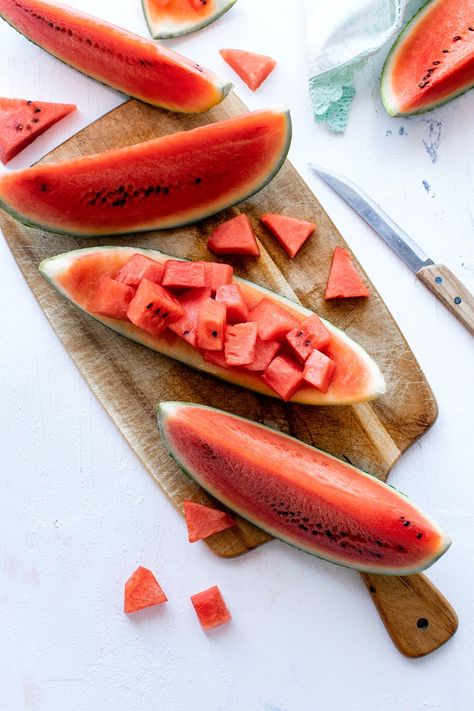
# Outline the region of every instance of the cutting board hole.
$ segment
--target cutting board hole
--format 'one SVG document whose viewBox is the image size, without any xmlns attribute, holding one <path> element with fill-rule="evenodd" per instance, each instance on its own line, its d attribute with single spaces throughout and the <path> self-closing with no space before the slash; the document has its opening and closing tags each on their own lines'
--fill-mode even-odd
<svg viewBox="0 0 474 711">
<path fill-rule="evenodd" d="M 424 630 L 428 628 L 429 626 L 429 622 L 426 618 L 422 617 L 418 619 L 416 624 L 418 628 Z"/>
</svg>

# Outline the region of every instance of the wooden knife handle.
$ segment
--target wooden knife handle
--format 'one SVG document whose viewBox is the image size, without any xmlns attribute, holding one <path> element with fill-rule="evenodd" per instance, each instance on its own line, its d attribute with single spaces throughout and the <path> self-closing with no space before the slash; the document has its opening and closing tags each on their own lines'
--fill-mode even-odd
<svg viewBox="0 0 474 711">
<path fill-rule="evenodd" d="M 429 288 L 470 332 L 474 336 L 474 297 L 450 270 L 445 266 L 440 264 L 423 267 L 417 274 L 422 283 Z"/>
<path fill-rule="evenodd" d="M 401 653 L 412 658 L 424 656 L 436 650 L 453 636 L 458 627 L 458 619 L 456 613 L 447 600 L 423 574 L 396 577 L 364 573 L 360 574 L 370 593 L 384 624 L 394 643 Z"/>
</svg>

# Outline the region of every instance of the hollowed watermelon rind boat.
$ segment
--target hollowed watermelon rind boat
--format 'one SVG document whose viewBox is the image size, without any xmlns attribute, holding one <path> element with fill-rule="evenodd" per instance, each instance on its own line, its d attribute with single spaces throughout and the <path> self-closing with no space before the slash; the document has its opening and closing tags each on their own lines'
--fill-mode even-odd
<svg viewBox="0 0 474 711">
<path fill-rule="evenodd" d="M 393 487 L 333 456 L 279 431 L 215 408 L 183 402 L 163 402 L 158 405 L 158 424 L 164 444 L 179 467 L 222 504 L 266 532 L 310 554 L 336 564 L 366 572 L 388 575 L 410 575 L 421 571 L 432 565 L 449 548 L 451 541 L 436 523 Z"/>
<path fill-rule="evenodd" d="M 142 0 L 142 5 L 144 14 L 151 36 L 156 39 L 170 39 L 189 34 L 202 29 L 218 19 L 234 6 L 237 0 L 217 0 L 218 8 L 198 23 L 190 20 L 188 23 L 184 22 L 176 22 L 174 27 L 171 19 L 169 19 L 169 25 L 167 28 L 165 22 L 154 22 L 148 7 L 148 0 Z"/>
<path fill-rule="evenodd" d="M 87 310 L 88 293 L 72 295 L 73 286 L 68 286 L 67 276 L 81 258 L 97 259 L 101 276 L 113 276 L 130 257 L 137 253 L 145 255 L 163 263 L 172 257 L 159 251 L 127 247 L 110 246 L 106 247 L 94 247 L 72 251 L 44 260 L 39 267 L 40 272 L 58 291 L 86 313 L 113 330 L 164 355 L 175 359 L 203 372 L 270 397 L 277 397 L 274 391 L 265 384 L 258 375 L 238 369 L 226 369 L 205 360 L 199 352 L 169 329 L 157 338 L 136 327 L 130 322 L 104 317 Z M 326 394 L 309 385 L 298 390 L 290 402 L 312 405 L 344 405 L 367 401 L 377 398 L 385 392 L 386 386 L 384 378 L 375 362 L 362 347 L 330 322 L 323 321 L 333 337 L 333 358 L 345 364 L 339 375 L 337 369 Z M 245 296 L 256 303 L 263 297 L 270 298 L 298 316 L 302 321 L 313 313 L 301 305 L 258 285 L 234 276 L 235 282 L 239 284 Z"/>
</svg>

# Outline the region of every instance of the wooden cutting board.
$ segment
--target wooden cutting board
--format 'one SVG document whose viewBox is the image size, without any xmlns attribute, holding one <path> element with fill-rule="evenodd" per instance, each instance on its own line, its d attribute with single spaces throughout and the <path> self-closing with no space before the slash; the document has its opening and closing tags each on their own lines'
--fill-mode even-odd
<svg viewBox="0 0 474 711">
<path fill-rule="evenodd" d="M 207 504 L 210 498 L 175 466 L 161 444 L 155 420 L 155 406 L 159 400 L 186 400 L 213 405 L 276 427 L 385 479 L 398 457 L 432 425 L 437 415 L 437 406 L 431 390 L 411 350 L 378 293 L 370 286 L 370 299 L 327 302 L 322 298 L 334 246 L 348 246 L 310 190 L 288 161 L 270 185 L 248 201 L 194 226 L 166 231 L 111 238 L 96 239 L 61 236 L 25 227 L 0 210 L 0 226 L 30 287 L 83 376 L 149 471 L 180 510 L 185 497 Z M 294 299 L 327 318 L 362 344 L 378 363 L 387 381 L 387 394 L 375 402 L 345 407 L 321 408 L 293 405 L 251 393 L 197 372 L 119 336 L 83 314 L 58 295 L 36 271 L 41 259 L 69 250 L 96 244 L 119 244 L 159 249 L 170 254 L 191 259 L 210 259 L 205 238 L 216 224 L 243 211 L 250 217 L 261 244 L 262 258 L 234 258 L 235 272 Z M 247 110 L 234 94 L 206 115 L 183 116 L 166 112 L 132 100 L 94 122 L 46 156 L 43 162 L 74 157 L 130 144 L 223 119 Z M 263 212 L 278 212 L 316 222 L 317 234 L 309 239 L 295 260 L 290 260 L 258 222 Z M 208 539 L 208 544 L 217 555 L 228 557 L 239 555 L 269 540 L 269 536 L 245 521 L 239 521 L 238 526 Z M 380 594 L 371 592 L 388 627 L 393 623 L 395 631 L 406 622 L 406 610 L 393 610 L 393 591 L 400 578 L 384 579 Z M 432 622 L 429 634 L 424 628 L 421 653 L 432 650 L 434 642 L 427 643 L 436 623 Z M 374 589 L 376 576 L 364 576 L 368 586 Z M 436 646 L 451 635 L 436 633 Z M 433 619 L 423 600 L 423 617 Z M 398 589 L 410 592 L 413 586 L 404 584 Z M 425 577 L 410 576 L 421 585 Z M 384 601 L 388 597 L 390 612 Z"/>
</svg>

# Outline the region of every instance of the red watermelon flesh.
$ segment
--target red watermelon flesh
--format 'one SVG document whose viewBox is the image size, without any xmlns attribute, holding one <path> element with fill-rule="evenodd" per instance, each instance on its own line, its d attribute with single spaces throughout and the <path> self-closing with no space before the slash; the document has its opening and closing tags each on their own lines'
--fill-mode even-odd
<svg viewBox="0 0 474 711">
<path fill-rule="evenodd" d="M 224 346 L 224 335 L 226 319 L 226 308 L 224 304 L 217 302 L 211 298 L 207 298 L 202 303 L 199 309 L 198 314 L 197 336 L 196 341 L 198 347 L 203 349 L 221 351 Z"/>
<path fill-rule="evenodd" d="M 231 620 L 231 615 L 217 585 L 213 587 L 191 596 L 191 601 L 194 607 L 200 623 L 203 629 L 207 631 L 216 627 L 223 625 Z"/>
<path fill-rule="evenodd" d="M 212 292 L 215 293 L 219 287 L 227 284 L 231 284 L 233 279 L 233 269 L 231 265 L 214 262 L 198 262 L 203 265 L 205 277 L 205 286 L 211 288 Z"/>
<path fill-rule="evenodd" d="M 302 362 L 304 362 L 315 348 L 319 350 L 326 348 L 330 344 L 331 337 L 329 332 L 320 319 L 316 314 L 314 314 L 298 327 L 287 333 L 286 340 L 296 358 Z"/>
<path fill-rule="evenodd" d="M 234 526 L 236 522 L 234 518 L 226 512 L 219 510 L 195 502 L 184 500 L 184 510 L 188 533 L 188 539 L 191 544 Z"/>
<path fill-rule="evenodd" d="M 241 323 L 247 321 L 249 313 L 248 308 L 244 299 L 239 285 L 235 284 L 230 284 L 219 287 L 216 292 L 215 300 L 225 304 L 227 309 L 227 314 L 226 318 L 228 323 Z"/>
<path fill-rule="evenodd" d="M 199 310 L 205 300 L 211 297 L 211 289 L 206 287 L 199 289 L 193 289 L 178 297 L 176 297 L 184 311 L 184 316 L 173 323 L 169 324 L 169 328 L 196 348 L 197 326 L 198 316 Z"/>
<path fill-rule="evenodd" d="M 258 336 L 262 341 L 279 340 L 284 339 L 287 333 L 298 326 L 300 322 L 291 313 L 268 298 L 264 298 L 250 311 L 248 319 L 258 324 Z"/>
<path fill-rule="evenodd" d="M 226 365 L 230 366 L 243 366 L 251 364 L 255 357 L 255 347 L 257 336 L 257 323 L 248 322 L 227 326 L 225 336 L 225 343 L 224 348 Z"/>
<path fill-rule="evenodd" d="M 201 288 L 205 286 L 205 278 L 203 265 L 199 263 L 188 262 L 180 260 L 168 260 L 165 264 L 164 272 L 162 280 L 162 285 L 167 288 Z"/>
<path fill-rule="evenodd" d="M 257 336 L 255 347 L 254 358 L 252 362 L 246 366 L 246 369 L 250 371 L 265 371 L 271 362 L 276 356 L 282 348 L 282 343 L 275 341 L 263 341 Z"/>
<path fill-rule="evenodd" d="M 221 368 L 228 369 L 228 365 L 226 361 L 224 351 L 222 350 L 218 351 L 206 350 L 202 350 L 201 352 L 204 360 L 209 363 L 211 363 Z"/>
<path fill-rule="evenodd" d="M 127 313 L 128 319 L 134 324 L 150 334 L 157 336 L 171 323 L 178 320 L 184 315 L 184 311 L 177 299 L 168 291 L 161 286 L 152 282 L 147 279 L 143 279 L 140 283 L 136 293 L 129 306 Z"/>
<path fill-rule="evenodd" d="M 78 108 L 74 105 L 0 97 L 0 161 L 5 164 L 24 149 L 49 128 L 69 114 Z"/>
<path fill-rule="evenodd" d="M 234 49 L 221 49 L 220 53 L 223 58 L 246 84 L 251 90 L 255 91 L 263 82 L 273 70 L 276 65 L 276 61 L 269 56 L 242 50 Z"/>
<path fill-rule="evenodd" d="M 269 365 L 262 376 L 263 381 L 279 395 L 285 401 L 289 400 L 295 393 L 301 385 L 303 381 L 303 373 L 299 365 L 286 355 L 278 355 Z"/>
<path fill-rule="evenodd" d="M 249 218 L 245 214 L 241 214 L 236 217 L 226 222 L 220 224 L 213 232 L 208 240 L 207 246 L 210 251 L 217 255 L 236 255 L 259 256 L 260 252 Z"/>
<path fill-rule="evenodd" d="M 167 602 L 167 598 L 161 587 L 152 572 L 147 568 L 139 566 L 125 584 L 124 609 L 125 613 L 131 613 L 147 607 L 158 605 Z"/>
<path fill-rule="evenodd" d="M 336 247 L 333 254 L 332 263 L 324 299 L 342 298 L 365 297 L 369 297 L 369 292 L 357 271 L 353 261 L 349 253 L 346 249 L 340 247 Z"/>
<path fill-rule="evenodd" d="M 130 286 L 137 287 L 143 278 L 156 283 L 161 284 L 162 277 L 164 270 L 164 266 L 157 261 L 137 253 L 132 256 L 123 266 L 116 275 L 115 279 Z"/>
<path fill-rule="evenodd" d="M 127 319 L 127 313 L 131 300 L 135 297 L 136 289 L 109 277 L 103 277 L 100 282 L 94 296 L 91 301 L 89 307 L 91 311 L 104 316 L 119 319 Z"/>
<path fill-rule="evenodd" d="M 306 361 L 304 369 L 304 381 L 312 386 L 317 388 L 322 392 L 327 392 L 334 371 L 335 365 L 334 361 L 318 350 L 313 350 L 311 354 Z"/>
<path fill-rule="evenodd" d="M 305 242 L 314 231 L 316 226 L 311 222 L 282 215 L 267 213 L 260 218 L 262 223 L 268 228 L 288 254 L 290 258 L 294 258 Z"/>
</svg>

